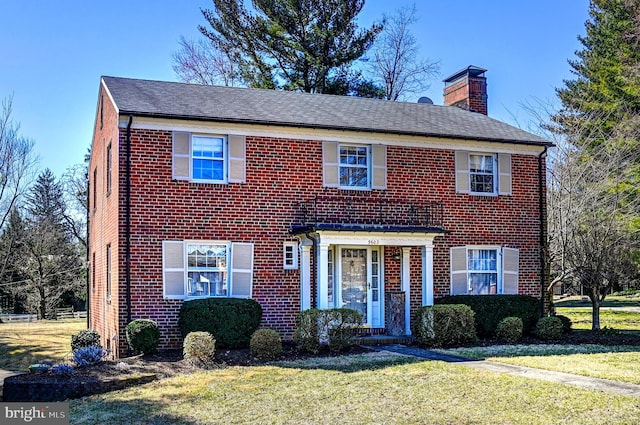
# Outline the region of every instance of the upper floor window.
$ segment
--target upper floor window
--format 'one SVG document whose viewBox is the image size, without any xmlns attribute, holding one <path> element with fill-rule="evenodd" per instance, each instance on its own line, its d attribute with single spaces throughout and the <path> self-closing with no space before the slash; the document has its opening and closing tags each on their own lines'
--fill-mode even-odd
<svg viewBox="0 0 640 425">
<path fill-rule="evenodd" d="M 106 181 L 107 195 L 109 195 L 112 189 L 112 147 L 111 142 L 107 147 L 107 162 L 106 166 L 107 170 Z"/>
<path fill-rule="evenodd" d="M 469 161 L 470 193 L 477 193 L 496 194 L 496 170 L 496 155 L 478 154 L 469 154 Z"/>
<path fill-rule="evenodd" d="M 200 135 L 188 133 L 175 132 L 173 136 L 172 149 L 172 174 L 174 179 L 208 183 L 225 183 L 229 182 L 240 183 L 245 182 L 245 137 L 234 135 L 225 136 L 221 135 Z"/>
<path fill-rule="evenodd" d="M 385 145 L 374 145 L 350 144 L 328 141 L 323 143 L 322 165 L 323 169 L 323 186 L 328 187 L 362 190 L 373 189 L 387 189 L 387 150 Z"/>
<path fill-rule="evenodd" d="M 368 188 L 370 180 L 370 175 L 369 160 L 370 154 L 368 146 L 350 145 L 340 145 L 339 152 L 339 172 L 340 186 L 345 187 Z"/>
<path fill-rule="evenodd" d="M 512 191 L 512 173 L 511 154 L 480 153 L 464 151 L 455 151 L 455 181 L 457 193 L 467 193 L 473 195 L 483 195 L 487 196 L 502 195 L 511 195 Z"/>
</svg>

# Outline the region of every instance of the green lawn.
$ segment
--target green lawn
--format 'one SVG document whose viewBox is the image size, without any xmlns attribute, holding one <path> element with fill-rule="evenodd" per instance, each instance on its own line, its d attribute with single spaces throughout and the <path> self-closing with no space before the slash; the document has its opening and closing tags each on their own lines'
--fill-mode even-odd
<svg viewBox="0 0 640 425">
<path fill-rule="evenodd" d="M 406 424 L 637 424 L 640 405 L 639 399 L 507 375 L 476 370 L 454 364 L 376 353 L 375 354 L 277 364 L 257 367 L 233 367 L 177 377 L 113 393 L 71 401 L 71 423 L 170 424 L 368 424 L 375 423 Z"/>
<path fill-rule="evenodd" d="M 617 330 L 640 331 L 640 311 L 631 311 L 605 308 L 601 308 L 600 313 L 600 320 L 601 328 L 607 327 L 612 328 Z M 592 311 L 591 307 L 567 307 L 556 307 L 557 314 L 569 317 L 572 321 L 572 328 L 577 329 L 590 330 L 592 327 Z"/>
<path fill-rule="evenodd" d="M 640 307 L 640 296 L 610 296 L 612 295 L 606 297 L 602 307 Z M 583 301 L 583 296 L 573 296 L 554 301 L 555 307 L 578 307 L 591 308 L 591 300 Z"/>
<path fill-rule="evenodd" d="M 563 372 L 592 377 L 632 383 L 640 385 L 640 347 L 636 346 L 568 345 L 557 344 L 555 345 L 506 345 L 486 347 L 469 347 L 445 350 L 441 351 L 462 356 L 542 369 Z"/>
<path fill-rule="evenodd" d="M 86 319 L 67 319 L 69 320 L 0 323 L 0 369 L 19 371 L 26 371 L 31 364 L 47 361 L 57 363 L 63 360 L 71 353 L 71 336 L 86 328 Z"/>
</svg>

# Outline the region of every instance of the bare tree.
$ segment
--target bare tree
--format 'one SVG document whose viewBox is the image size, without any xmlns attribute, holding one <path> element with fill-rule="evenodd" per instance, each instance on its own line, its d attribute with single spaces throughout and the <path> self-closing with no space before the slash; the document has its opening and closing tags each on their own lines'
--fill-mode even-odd
<svg viewBox="0 0 640 425">
<path fill-rule="evenodd" d="M 33 150 L 34 142 L 19 135 L 20 126 L 12 121 L 12 96 L 2 102 L 2 108 L 0 112 L 0 229 L 3 228 L 11 212 L 30 181 L 36 160 Z"/>
<path fill-rule="evenodd" d="M 173 54 L 173 70 L 182 82 L 210 85 L 239 86 L 241 82 L 237 67 L 230 59 L 228 55 L 215 47 L 211 41 L 207 40 L 200 40 L 197 42 L 181 37 L 179 44 L 180 48 L 177 52 Z"/>
<path fill-rule="evenodd" d="M 429 81 L 439 74 L 439 63 L 418 56 L 419 48 L 417 41 L 411 31 L 411 26 L 418 21 L 415 4 L 411 6 L 400 7 L 392 17 L 385 17 L 385 22 L 383 30 L 376 41 L 372 50 L 373 59 L 370 63 L 370 70 L 375 81 L 383 85 L 386 93 L 384 97 L 388 100 L 402 100 L 411 94 L 419 94 L 427 90 L 430 85 Z"/>
<path fill-rule="evenodd" d="M 87 247 L 87 242 L 86 227 L 88 207 L 87 190 L 87 169 L 88 163 L 74 165 L 68 168 L 62 176 L 60 180 L 65 204 L 66 208 L 64 212 L 64 220 L 69 230 L 86 251 Z"/>
<path fill-rule="evenodd" d="M 597 126 L 592 126 L 589 122 L 600 122 L 603 117 L 599 116 L 590 120 L 586 119 L 576 135 L 563 134 L 556 138 L 556 147 L 550 161 L 548 184 L 549 262 L 552 280 L 549 290 L 558 283 L 572 283 L 584 289 L 592 304 L 592 330 L 600 329 L 600 308 L 606 296 L 625 282 L 637 278 L 638 266 L 633 257 L 640 245 L 640 225 L 636 222 L 640 212 L 640 199 L 637 192 L 638 179 L 637 166 L 640 156 L 635 142 L 640 134 L 633 125 L 621 124 L 613 134 L 604 139 Z"/>
</svg>

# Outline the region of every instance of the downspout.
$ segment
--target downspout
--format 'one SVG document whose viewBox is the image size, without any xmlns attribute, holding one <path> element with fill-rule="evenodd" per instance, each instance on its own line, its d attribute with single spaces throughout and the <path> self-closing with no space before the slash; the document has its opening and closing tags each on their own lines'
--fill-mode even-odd
<svg viewBox="0 0 640 425">
<path fill-rule="evenodd" d="M 95 264 L 91 263 L 90 260 L 91 259 L 89 250 L 90 242 L 89 224 L 90 222 L 90 207 L 89 203 L 91 190 L 89 182 L 89 170 L 90 164 L 88 164 L 87 172 L 85 177 L 87 190 L 86 203 L 86 264 L 89 266 L 86 271 L 87 302 L 86 311 L 87 309 L 87 329 L 91 329 L 90 323 L 91 313 L 91 279 L 92 275 L 91 271 L 95 266 Z"/>
<path fill-rule="evenodd" d="M 541 313 L 544 317 L 545 309 L 546 285 L 546 262 L 545 258 L 546 252 L 546 210 L 545 212 L 546 204 L 546 200 L 543 196 L 546 192 L 544 186 L 543 173 L 546 173 L 546 166 L 543 170 L 543 158 L 546 157 L 548 147 L 544 145 L 544 149 L 538 157 L 538 164 L 539 172 L 538 176 L 539 190 L 539 206 L 540 228 L 540 273 L 541 295 Z"/>
<path fill-rule="evenodd" d="M 126 289 L 126 322 L 128 325 L 131 321 L 131 286 L 130 279 L 131 275 L 130 271 L 131 253 L 130 244 L 131 222 L 130 218 L 131 208 L 131 203 L 130 199 L 131 193 L 131 128 L 133 117 L 133 115 L 129 115 L 126 136 L 126 171 L 125 194 L 125 267 Z M 131 356 L 131 349 L 128 345 L 127 351 L 127 355 Z"/>
</svg>

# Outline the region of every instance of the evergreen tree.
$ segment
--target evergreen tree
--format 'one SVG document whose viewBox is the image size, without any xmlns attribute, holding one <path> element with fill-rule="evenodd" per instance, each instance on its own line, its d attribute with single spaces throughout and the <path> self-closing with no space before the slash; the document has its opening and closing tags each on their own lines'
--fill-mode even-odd
<svg viewBox="0 0 640 425">
<path fill-rule="evenodd" d="M 564 81 L 565 87 L 558 89 L 557 93 L 562 103 L 562 109 L 554 116 L 554 120 L 563 134 L 578 135 L 585 132 L 592 137 L 591 144 L 598 144 L 612 135 L 615 130 L 620 128 L 620 123 L 635 126 L 634 119 L 640 112 L 640 0 L 592 0 L 590 4 L 590 19 L 586 23 L 586 36 L 578 37 L 584 49 L 576 52 L 577 60 L 568 61 L 576 79 Z"/>
<path fill-rule="evenodd" d="M 16 266 L 25 278 L 25 287 L 19 287 L 26 295 L 27 305 L 30 311 L 37 311 L 39 318 L 51 317 L 54 310 L 58 305 L 62 296 L 68 291 L 83 292 L 82 273 L 82 260 L 72 234 L 65 221 L 65 207 L 61 184 L 57 181 L 49 169 L 39 175 L 35 184 L 27 197 L 25 207 L 27 214 L 25 221 L 25 233 L 18 251 L 22 258 Z"/>
<path fill-rule="evenodd" d="M 365 93 L 371 92 L 370 87 L 357 81 L 346 84 L 333 82 L 337 78 L 345 78 L 344 69 L 349 67 L 366 52 L 382 29 L 380 24 L 360 31 L 354 21 L 364 6 L 364 0 L 252 0 L 254 13 L 245 9 L 243 0 L 213 0 L 214 9 L 201 10 L 211 28 L 200 26 L 200 31 L 211 40 L 215 48 L 225 55 L 231 63 L 238 65 L 240 77 L 250 87 L 322 93 L 341 87 L 356 93 L 359 87 L 363 87 Z M 354 79 L 359 78 L 356 72 Z"/>
</svg>

